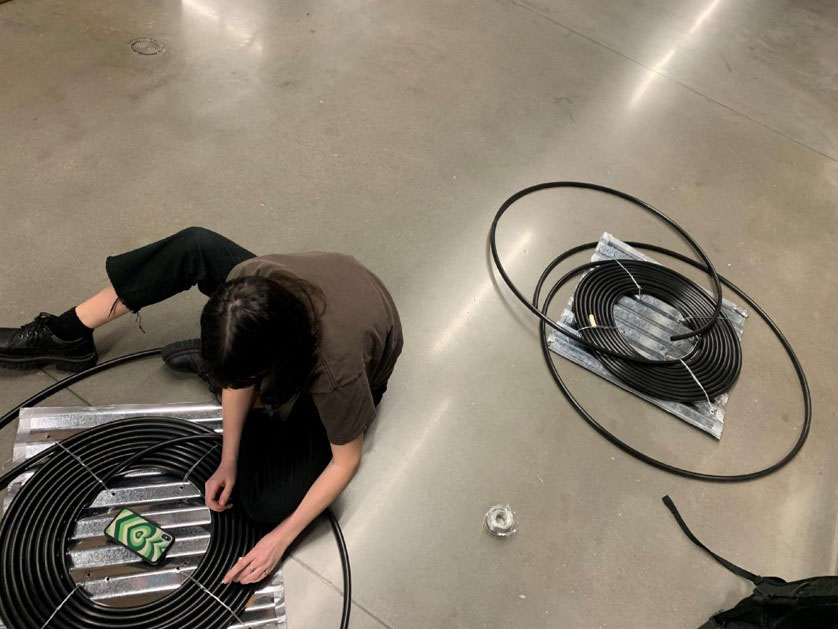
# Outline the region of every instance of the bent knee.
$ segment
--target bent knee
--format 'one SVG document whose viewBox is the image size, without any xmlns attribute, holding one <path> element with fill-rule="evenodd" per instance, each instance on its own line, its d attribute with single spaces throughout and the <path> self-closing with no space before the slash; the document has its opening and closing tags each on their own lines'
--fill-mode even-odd
<svg viewBox="0 0 838 629">
<path fill-rule="evenodd" d="M 201 246 L 208 242 L 218 238 L 218 234 L 208 229 L 197 226 L 190 226 L 176 233 L 175 237 L 193 246 Z"/>
</svg>

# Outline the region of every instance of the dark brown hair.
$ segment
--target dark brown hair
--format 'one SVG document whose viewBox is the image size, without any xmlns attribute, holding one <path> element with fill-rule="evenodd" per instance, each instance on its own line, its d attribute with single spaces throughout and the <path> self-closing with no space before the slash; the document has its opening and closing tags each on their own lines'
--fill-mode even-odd
<svg viewBox="0 0 838 629">
<path fill-rule="evenodd" d="M 208 380 L 213 384 L 225 388 L 241 388 L 253 385 L 260 386 L 262 401 L 268 406 L 279 406 L 307 385 L 316 367 L 320 328 L 319 321 L 324 305 L 321 291 L 313 285 L 290 274 L 285 277 L 243 277 L 225 283 L 212 294 L 201 315 L 201 347 L 202 367 Z"/>
</svg>

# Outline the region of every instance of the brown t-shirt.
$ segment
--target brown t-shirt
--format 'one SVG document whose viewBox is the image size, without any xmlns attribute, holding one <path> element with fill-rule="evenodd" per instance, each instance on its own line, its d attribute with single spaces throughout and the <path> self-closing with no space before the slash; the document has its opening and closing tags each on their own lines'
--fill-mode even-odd
<svg viewBox="0 0 838 629">
<path fill-rule="evenodd" d="M 403 346 L 401 325 L 395 304 L 381 280 L 352 257 L 344 254 L 312 252 L 308 253 L 267 255 L 250 259 L 238 264 L 228 275 L 228 280 L 250 276 L 270 277 L 274 274 L 291 274 L 318 287 L 323 293 L 325 305 L 320 321 L 321 331 L 318 361 L 314 379 L 309 389 L 331 443 L 338 445 L 346 444 L 363 434 L 376 415 L 371 390 L 383 386 L 390 376 Z"/>
</svg>

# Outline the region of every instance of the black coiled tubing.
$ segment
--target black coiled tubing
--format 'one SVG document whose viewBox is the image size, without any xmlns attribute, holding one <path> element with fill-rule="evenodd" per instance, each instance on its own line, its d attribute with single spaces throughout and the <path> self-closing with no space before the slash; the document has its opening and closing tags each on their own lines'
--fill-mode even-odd
<svg viewBox="0 0 838 629">
<path fill-rule="evenodd" d="M 244 585 L 233 583 L 221 586 L 221 579 L 236 561 L 252 549 L 265 530 L 236 508 L 221 513 L 210 511 L 212 528 L 209 546 L 198 568 L 176 590 L 154 602 L 130 608 L 109 607 L 93 601 L 73 582 L 65 563 L 67 541 L 79 515 L 109 480 L 135 467 L 153 468 L 185 478 L 201 489 L 219 464 L 221 435 L 192 422 L 165 417 L 139 417 L 120 420 L 78 433 L 26 460 L 0 477 L 0 490 L 5 489 L 14 478 L 30 470 L 36 471 L 18 492 L 0 523 L 0 617 L 9 629 L 41 628 L 48 620 L 48 629 L 98 629 L 119 628 L 202 629 L 223 628 L 239 621 L 226 607 L 240 614 L 258 584 Z M 0 417 L 0 429 L 10 425 L 23 407 L 33 406 L 77 382 L 108 369 L 160 354 L 160 347 L 118 357 L 68 377 L 35 394 Z M 348 629 L 351 610 L 351 569 L 347 547 L 338 520 L 330 507 L 324 512 L 332 528 L 339 551 L 344 587 L 340 629 Z M 220 604 L 206 589 L 225 603 Z"/>
<path fill-rule="evenodd" d="M 580 334 L 592 345 L 627 354 L 635 351 L 618 327 L 614 317 L 614 310 L 620 299 L 638 294 L 651 296 L 672 306 L 684 316 L 683 324 L 692 330 L 712 319 L 715 304 L 699 286 L 681 274 L 660 265 L 643 261 L 623 260 L 618 263 L 614 261 L 599 264 L 585 275 L 574 291 L 573 309 Z M 606 355 L 598 356 L 604 366 L 622 381 L 642 392 L 658 398 L 687 403 L 714 398 L 730 389 L 739 375 L 742 360 L 741 347 L 737 336 L 727 319 L 721 317 L 714 320 L 712 326 L 699 337 L 693 349 L 679 358 L 677 363 L 660 365 L 632 362 Z"/>
<path fill-rule="evenodd" d="M 737 482 L 757 479 L 775 472 L 790 462 L 802 448 L 810 432 L 812 411 L 810 390 L 803 368 L 789 341 L 767 313 L 745 292 L 717 273 L 709 257 L 685 229 L 652 205 L 625 192 L 597 184 L 571 181 L 558 181 L 537 184 L 516 192 L 503 203 L 496 213 L 490 229 L 489 244 L 493 261 L 501 277 L 518 300 L 538 318 L 542 352 L 551 375 L 564 396 L 582 418 L 604 438 L 634 458 L 669 473 L 697 480 L 717 482 Z M 573 395 L 559 372 L 548 345 L 547 327 L 575 340 L 596 355 L 611 372 L 630 385 L 655 397 L 686 402 L 705 399 L 705 391 L 711 399 L 733 386 L 741 370 L 742 358 L 738 339 L 726 319 L 721 316 L 722 284 L 737 294 L 766 323 L 782 346 L 795 371 L 802 395 L 803 419 L 800 434 L 790 450 L 774 463 L 758 470 L 737 474 L 716 474 L 686 469 L 652 457 L 624 442 L 596 420 Z M 571 269 L 550 285 L 548 278 L 564 261 L 579 253 L 594 250 L 597 243 L 580 244 L 559 254 L 545 268 L 536 284 L 531 302 L 511 279 L 503 265 L 497 246 L 497 231 L 501 218 L 516 201 L 538 191 L 565 188 L 592 190 L 622 199 L 648 212 L 677 232 L 697 254 L 699 261 L 658 245 L 628 241 L 630 246 L 681 261 L 707 274 L 713 285 L 713 299 L 685 276 L 652 263 L 621 260 L 622 267 L 613 261 L 590 262 Z M 613 318 L 613 309 L 619 298 L 638 294 L 638 285 L 641 291 L 673 306 L 684 314 L 684 324 L 690 331 L 671 337 L 672 342 L 692 337 L 696 344 L 683 356 L 668 357 L 658 360 L 641 355 L 621 336 Z M 571 280 L 585 273 L 574 294 L 574 310 L 579 332 L 567 331 L 546 314 L 559 290 Z M 593 315 L 595 325 L 589 328 L 589 315 Z"/>
<path fill-rule="evenodd" d="M 133 468 L 154 469 L 188 479 L 201 488 L 220 463 L 220 435 L 191 422 L 173 418 L 141 417 L 115 421 L 74 435 L 30 459 L 0 479 L 0 488 L 25 469 L 38 468 L 12 502 L 0 525 L 0 615 L 10 628 L 40 628 L 58 610 L 47 626 L 51 629 L 71 628 L 194 629 L 221 628 L 237 621 L 228 609 L 208 594 L 196 581 L 238 613 L 242 610 L 257 585 L 221 584 L 225 572 L 257 543 L 263 531 L 239 509 L 211 513 L 212 532 L 206 554 L 189 579 L 184 573 L 182 585 L 157 601 L 129 608 L 110 607 L 92 600 L 74 583 L 66 564 L 67 541 L 80 514 L 110 479 Z"/>
</svg>

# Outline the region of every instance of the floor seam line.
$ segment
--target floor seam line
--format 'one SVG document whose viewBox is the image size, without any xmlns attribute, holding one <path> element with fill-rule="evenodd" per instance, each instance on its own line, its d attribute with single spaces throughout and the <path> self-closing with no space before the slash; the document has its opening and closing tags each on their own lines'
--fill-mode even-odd
<svg viewBox="0 0 838 629">
<path fill-rule="evenodd" d="M 343 591 L 337 586 L 310 566 L 295 556 L 291 556 L 290 558 L 306 570 L 332 588 L 343 597 Z M 380 624 L 387 629 L 392 629 L 391 626 L 386 623 L 379 617 L 357 601 L 356 599 L 352 598 L 351 600 L 352 604 L 356 606 Z"/>
<path fill-rule="evenodd" d="M 70 393 L 81 401 L 88 406 L 93 406 L 93 404 L 74 391 L 71 386 L 66 388 L 63 390 Z M 56 383 L 60 382 L 63 379 L 58 379 L 57 377 L 50 373 L 44 370 L 41 371 L 50 378 Z"/>
<path fill-rule="evenodd" d="M 834 163 L 838 163 L 838 159 L 784 133 L 739 111 L 731 106 L 721 102 L 699 91 L 695 88 L 653 68 L 613 48 L 608 45 L 558 21 L 554 18 L 519 0 L 508 0 L 514 5 L 524 9 L 552 23 L 557 25 L 578 36 L 600 47 L 613 53 L 626 60 L 654 73 L 658 76 L 703 98 L 775 134 L 823 157 Z"/>
</svg>

